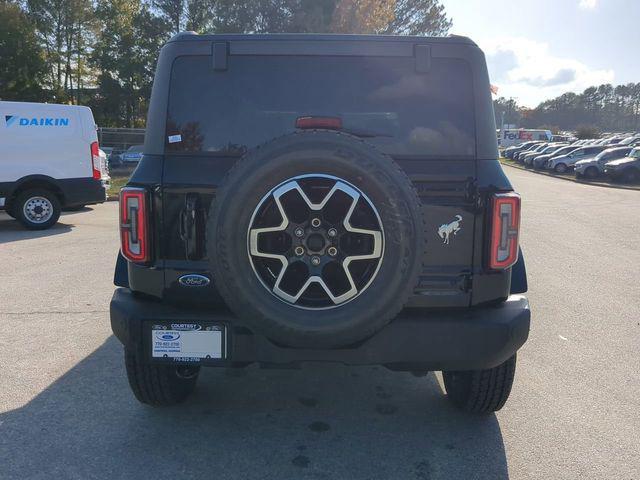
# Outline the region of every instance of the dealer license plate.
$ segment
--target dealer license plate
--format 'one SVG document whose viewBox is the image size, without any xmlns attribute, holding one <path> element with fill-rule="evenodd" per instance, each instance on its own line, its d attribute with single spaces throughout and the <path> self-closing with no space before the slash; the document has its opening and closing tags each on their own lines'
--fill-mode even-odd
<svg viewBox="0 0 640 480">
<path fill-rule="evenodd" d="M 198 328 L 188 328 L 190 324 L 176 324 L 178 325 L 163 326 L 159 325 L 151 327 L 152 358 L 194 359 L 223 359 L 224 328 L 219 326 L 208 326 L 202 329 L 200 325 L 193 325 Z"/>
</svg>

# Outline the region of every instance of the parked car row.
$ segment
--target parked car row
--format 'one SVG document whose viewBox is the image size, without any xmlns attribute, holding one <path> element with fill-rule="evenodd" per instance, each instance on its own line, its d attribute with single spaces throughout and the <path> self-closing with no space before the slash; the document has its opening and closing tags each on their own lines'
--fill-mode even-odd
<svg viewBox="0 0 640 480">
<path fill-rule="evenodd" d="M 503 155 L 521 163 L 526 167 L 538 170 L 546 170 L 561 174 L 573 170 L 576 177 L 585 177 L 589 179 L 595 179 L 604 175 L 614 180 L 621 180 L 629 182 L 635 182 L 640 180 L 640 134 L 635 134 L 624 136 L 618 135 L 602 139 L 582 140 L 571 143 L 535 141 L 526 142 L 518 146 L 510 147 L 503 151 Z"/>
<path fill-rule="evenodd" d="M 116 168 L 132 164 L 137 164 L 142 158 L 143 145 L 131 145 L 126 151 L 117 151 L 112 147 L 102 147 L 107 156 L 108 163 L 111 168 Z"/>
</svg>

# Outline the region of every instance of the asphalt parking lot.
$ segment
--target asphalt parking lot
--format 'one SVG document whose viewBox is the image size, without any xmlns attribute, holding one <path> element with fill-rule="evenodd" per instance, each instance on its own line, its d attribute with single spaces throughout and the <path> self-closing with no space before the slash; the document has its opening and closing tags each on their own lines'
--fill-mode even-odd
<svg viewBox="0 0 640 480">
<path fill-rule="evenodd" d="M 515 386 L 506 407 L 496 415 L 478 417 L 459 413 L 444 399 L 440 374 L 417 377 L 380 368 L 310 365 L 300 370 L 205 370 L 195 395 L 184 406 L 157 410 L 138 404 L 130 393 L 124 371 L 121 346 L 110 333 L 108 311 L 114 260 L 118 247 L 116 202 L 62 215 L 59 225 L 46 232 L 27 232 L 5 214 L 0 212 L 0 366 L 0 479 L 183 478 L 340 479 L 561 478 L 640 479 L 640 226 L 640 193 L 574 183 L 504 167 L 523 198 L 522 243 L 528 270 L 533 318 L 530 339 L 519 355 Z"/>
</svg>

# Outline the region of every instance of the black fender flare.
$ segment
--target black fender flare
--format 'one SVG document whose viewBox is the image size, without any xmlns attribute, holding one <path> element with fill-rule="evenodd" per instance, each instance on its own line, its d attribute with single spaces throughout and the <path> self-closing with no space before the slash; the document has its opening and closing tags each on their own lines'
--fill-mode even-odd
<svg viewBox="0 0 640 480">
<path fill-rule="evenodd" d="M 513 265 L 511 273 L 511 277 L 510 294 L 519 294 L 527 292 L 528 287 L 525 262 L 523 253 L 521 248 L 519 248 L 519 253 L 517 262 Z"/>
</svg>

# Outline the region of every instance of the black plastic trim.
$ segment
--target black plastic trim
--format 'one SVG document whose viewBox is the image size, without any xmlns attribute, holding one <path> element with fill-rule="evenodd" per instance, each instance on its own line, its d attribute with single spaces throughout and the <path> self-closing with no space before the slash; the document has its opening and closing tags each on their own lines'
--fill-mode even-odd
<svg viewBox="0 0 640 480">
<path fill-rule="evenodd" d="M 439 370 L 462 370 L 492 368 L 507 360 L 522 346 L 528 337 L 530 322 L 530 312 L 527 299 L 523 296 L 512 296 L 506 302 L 490 307 L 470 309 L 422 311 L 418 312 L 406 311 L 372 337 L 348 348 L 319 350 L 289 348 L 277 345 L 267 338 L 252 331 L 225 309 L 208 310 L 174 306 L 134 296 L 130 290 L 121 288 L 115 291 L 110 305 L 111 325 L 115 336 L 130 350 L 144 352 L 142 325 L 146 320 L 191 322 L 213 322 L 227 326 L 235 332 L 228 350 L 227 364 L 256 362 L 274 365 L 288 365 L 306 361 L 337 362 L 351 365 L 396 364 L 409 364 L 412 369 Z"/>
<path fill-rule="evenodd" d="M 117 257 L 115 270 L 114 275 L 114 285 L 121 287 L 129 288 L 130 287 L 129 283 L 127 261 L 119 250 Z"/>
<path fill-rule="evenodd" d="M 510 294 L 521 294 L 527 292 L 528 288 L 527 277 L 524 256 L 521 248 L 520 247 L 517 261 L 512 268 Z"/>
<path fill-rule="evenodd" d="M 88 205 L 106 202 L 106 196 L 107 184 L 101 180 L 95 179 L 90 177 L 58 179 L 43 175 L 30 175 L 21 178 L 13 182 L 4 182 L 0 183 L 0 197 L 6 198 L 6 202 L 5 206 L 11 203 L 12 198 L 16 196 L 18 192 L 26 188 L 46 188 L 51 190 L 58 195 L 63 208 L 81 205 Z"/>
</svg>

